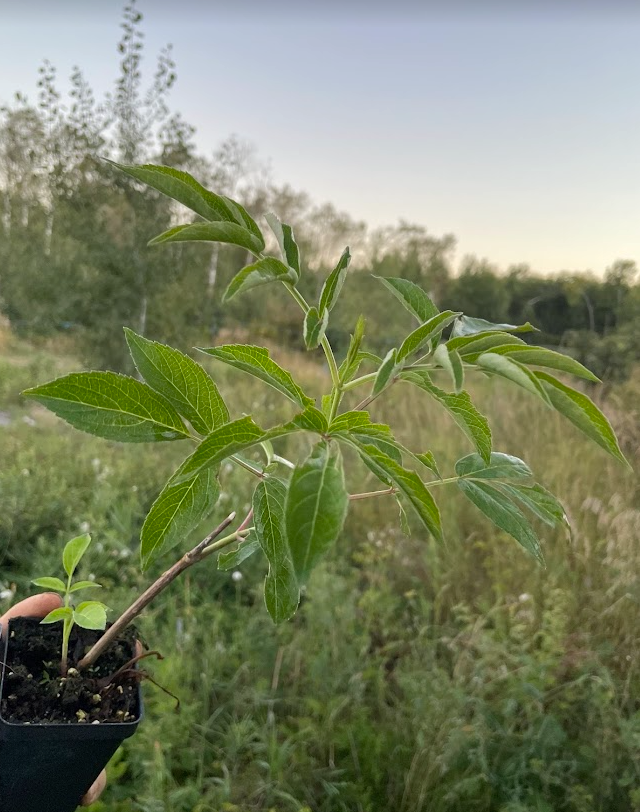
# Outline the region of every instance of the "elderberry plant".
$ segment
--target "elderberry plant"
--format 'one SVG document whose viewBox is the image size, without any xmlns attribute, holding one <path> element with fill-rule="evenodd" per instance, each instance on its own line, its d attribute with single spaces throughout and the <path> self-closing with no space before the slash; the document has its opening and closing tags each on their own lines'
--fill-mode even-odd
<svg viewBox="0 0 640 812">
<path fill-rule="evenodd" d="M 301 271 L 300 253 L 291 228 L 272 214 L 264 215 L 279 247 L 279 256 L 266 255 L 264 233 L 240 203 L 205 189 L 188 173 L 163 166 L 114 166 L 190 209 L 199 219 L 173 228 L 149 241 L 151 246 L 195 240 L 240 246 L 256 258 L 233 278 L 223 297 L 225 301 L 259 286 L 282 284 L 303 311 L 303 335 L 307 349 L 324 351 L 331 379 L 331 390 L 317 403 L 263 347 L 238 343 L 198 349 L 212 359 L 261 380 L 294 404 L 297 412 L 291 420 L 271 427 L 252 415 L 233 418 L 213 379 L 192 357 L 125 329 L 127 343 L 141 380 L 109 372 L 77 372 L 25 391 L 75 427 L 101 437 L 122 442 L 185 442 L 190 450 L 151 507 L 141 530 L 141 557 L 143 569 L 183 541 L 206 517 L 218 501 L 221 464 L 228 460 L 258 477 L 250 512 L 232 534 L 211 545 L 220 528 L 180 560 L 192 562 L 240 541 L 236 550 L 219 553 L 219 568 L 227 569 L 261 551 L 269 563 L 264 588 L 267 609 L 276 624 L 290 618 L 298 607 L 300 592 L 317 563 L 339 539 L 351 500 L 385 495 L 413 511 L 428 533 L 440 541 L 443 535 L 438 507 L 431 491 L 452 483 L 487 517 L 542 562 L 541 544 L 531 516 L 554 527 L 567 521 L 558 499 L 537 482 L 523 460 L 493 449 L 490 426 L 464 389 L 465 376 L 479 374 L 506 379 L 557 411 L 618 460 L 626 462 L 608 420 L 587 396 L 551 373 L 563 373 L 596 383 L 598 379 L 578 361 L 552 350 L 526 343 L 520 336 L 535 329 L 530 325 L 495 324 L 448 310 L 440 311 L 424 290 L 406 279 L 375 277 L 416 319 L 417 327 L 382 359 L 364 349 L 365 318 L 356 323 L 345 358 L 338 363 L 325 331 L 347 275 L 351 256 L 347 247 L 324 283 L 318 303 L 308 303 L 297 287 Z M 457 461 L 451 475 L 443 477 L 431 451 L 401 445 L 390 426 L 373 421 L 368 406 L 395 386 L 415 387 L 446 410 L 465 434 L 473 451 Z M 350 495 L 346 487 L 341 448 L 350 447 L 384 486 L 378 491 Z M 280 437 L 310 433 L 316 440 L 307 458 L 288 460 L 273 451 Z M 242 454 L 261 445 L 267 452 L 266 464 L 259 465 Z M 355 408 L 344 408 L 344 396 L 359 388 L 365 396 Z M 444 369 L 451 384 L 445 389 L 433 382 L 433 372 Z"/>
</svg>

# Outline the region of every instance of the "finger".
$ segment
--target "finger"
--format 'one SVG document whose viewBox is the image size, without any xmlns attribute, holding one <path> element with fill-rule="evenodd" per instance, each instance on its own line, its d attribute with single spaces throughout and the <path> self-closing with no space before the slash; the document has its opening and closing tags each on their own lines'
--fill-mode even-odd
<svg viewBox="0 0 640 812">
<path fill-rule="evenodd" d="M 103 770 L 98 777 L 90 789 L 83 798 L 81 804 L 83 806 L 88 806 L 97 801 L 105 788 L 107 779 L 106 776 L 106 772 Z"/>
<path fill-rule="evenodd" d="M 0 624 L 4 625 L 12 618 L 25 616 L 40 617 L 44 617 L 51 611 L 62 606 L 62 600 L 60 596 L 55 593 L 43 593 L 26 599 L 11 607 L 0 619 Z"/>
</svg>

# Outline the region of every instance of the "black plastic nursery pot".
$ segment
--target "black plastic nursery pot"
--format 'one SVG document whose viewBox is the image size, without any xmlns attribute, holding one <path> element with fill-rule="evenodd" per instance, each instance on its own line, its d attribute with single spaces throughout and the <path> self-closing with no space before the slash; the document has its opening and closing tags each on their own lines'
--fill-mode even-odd
<svg viewBox="0 0 640 812">
<path fill-rule="evenodd" d="M 89 724 L 77 722 L 58 723 L 40 722 L 35 723 L 7 721 L 0 705 L 0 812 L 74 812 L 80 804 L 81 800 L 121 743 L 135 732 L 142 714 L 142 704 L 139 683 L 136 687 L 137 711 L 133 720 Z M 4 697 L 9 647 L 14 621 L 10 621 L 7 634 L 3 636 L 2 654 L 2 678 L 0 682 L 0 698 Z M 39 625 L 39 619 L 30 619 L 31 623 Z"/>
</svg>

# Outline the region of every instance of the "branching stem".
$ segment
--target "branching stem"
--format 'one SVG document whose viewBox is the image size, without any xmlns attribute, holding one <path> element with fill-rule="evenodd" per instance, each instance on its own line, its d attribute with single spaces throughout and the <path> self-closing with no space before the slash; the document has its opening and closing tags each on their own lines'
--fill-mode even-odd
<svg viewBox="0 0 640 812">
<path fill-rule="evenodd" d="M 360 500 L 369 498 L 395 494 L 399 491 L 394 487 L 387 488 L 389 489 L 353 494 L 349 494 L 349 500 L 352 501 Z"/>
<path fill-rule="evenodd" d="M 235 519 L 236 512 L 232 513 L 206 537 L 165 572 L 138 597 L 109 628 L 83 658 L 78 662 L 78 668 L 83 669 L 93 664 L 101 654 L 118 636 L 144 609 L 151 601 L 185 570 L 201 560 L 213 550 L 213 542 Z M 238 536 L 236 531 L 227 543 L 231 543 Z M 221 546 L 219 541 L 217 549 Z"/>
</svg>

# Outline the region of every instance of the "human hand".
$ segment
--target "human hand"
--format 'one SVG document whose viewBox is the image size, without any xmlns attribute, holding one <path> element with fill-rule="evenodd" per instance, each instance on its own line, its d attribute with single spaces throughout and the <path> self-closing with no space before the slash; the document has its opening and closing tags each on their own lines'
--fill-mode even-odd
<svg viewBox="0 0 640 812">
<path fill-rule="evenodd" d="M 56 593 L 43 593 L 23 600 L 10 609 L 0 617 L 0 623 L 3 630 L 11 618 L 23 616 L 36 617 L 44 617 L 51 611 L 61 606 L 63 601 Z M 81 802 L 83 806 L 88 806 L 96 801 L 106 786 L 106 773 L 102 771 L 92 786 L 83 798 Z"/>
</svg>

